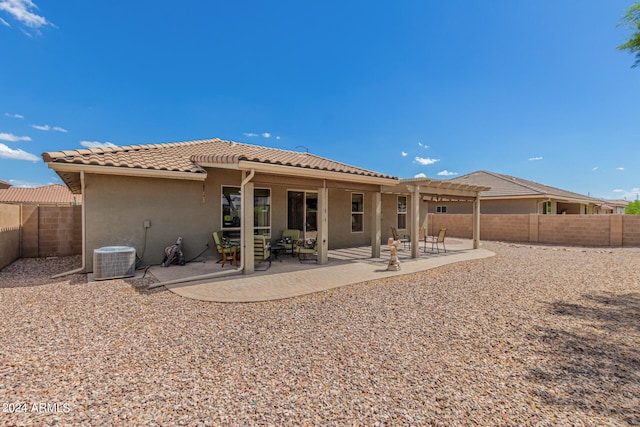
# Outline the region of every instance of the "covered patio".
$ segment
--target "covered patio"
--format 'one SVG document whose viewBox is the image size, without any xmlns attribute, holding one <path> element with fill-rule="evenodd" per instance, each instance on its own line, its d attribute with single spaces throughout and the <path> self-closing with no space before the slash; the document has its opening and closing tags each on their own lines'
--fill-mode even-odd
<svg viewBox="0 0 640 427">
<path fill-rule="evenodd" d="M 329 250 L 326 264 L 302 263 L 296 258 L 286 255 L 272 261 L 271 267 L 267 269 L 267 263 L 256 264 L 256 269 L 251 276 L 241 275 L 229 268 L 228 275 L 193 281 L 188 277 L 196 277 L 216 269 L 221 269 L 214 259 L 208 259 L 183 266 L 173 266 L 166 268 L 156 265 L 147 272 L 160 282 L 152 286 L 164 286 L 172 292 L 186 298 L 208 301 L 223 302 L 254 302 L 285 299 L 328 290 L 348 285 L 394 276 L 422 271 L 448 264 L 493 256 L 492 252 L 482 249 L 474 249 L 472 240 L 455 238 L 447 240 L 447 252 L 430 252 L 431 245 L 427 245 L 426 252 L 423 244 L 419 245 L 418 256 L 414 258 L 410 249 L 398 251 L 398 255 L 401 265 L 401 271 L 388 271 L 389 250 L 386 245 L 382 247 L 381 256 L 377 258 L 371 258 L 371 247 L 359 247 Z"/>
</svg>

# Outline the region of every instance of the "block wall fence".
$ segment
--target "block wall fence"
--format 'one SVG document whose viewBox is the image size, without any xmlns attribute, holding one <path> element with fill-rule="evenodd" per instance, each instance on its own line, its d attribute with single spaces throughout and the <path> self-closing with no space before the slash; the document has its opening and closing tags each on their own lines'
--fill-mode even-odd
<svg viewBox="0 0 640 427">
<path fill-rule="evenodd" d="M 598 246 L 625 247 L 640 246 L 640 215 L 552 215 L 530 214 L 480 214 L 480 240 L 486 240 L 550 244 L 576 246 Z M 436 234 L 440 228 L 447 228 L 447 236 L 453 237 L 472 238 L 472 214 L 428 214 L 428 232 L 432 235 Z"/>
<path fill-rule="evenodd" d="M 78 255 L 82 253 L 82 227 L 81 206 L 66 206 L 62 207 L 50 206 L 0 204 L 0 269 L 21 257 L 44 257 Z"/>
</svg>

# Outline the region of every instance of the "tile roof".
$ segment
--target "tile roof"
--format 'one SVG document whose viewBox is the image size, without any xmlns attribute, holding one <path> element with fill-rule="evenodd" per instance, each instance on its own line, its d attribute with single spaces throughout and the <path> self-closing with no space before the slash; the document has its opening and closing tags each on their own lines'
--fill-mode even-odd
<svg viewBox="0 0 640 427">
<path fill-rule="evenodd" d="M 11 184 L 8 182 L 1 180 L 0 181 L 0 189 L 5 189 L 11 187 Z"/>
<path fill-rule="evenodd" d="M 481 185 L 491 187 L 490 190 L 482 193 L 482 197 L 498 197 L 503 198 L 533 196 L 548 197 L 586 201 L 596 203 L 601 201 L 591 197 L 530 181 L 512 176 L 485 171 L 477 171 L 449 180 L 454 182 Z"/>
<path fill-rule="evenodd" d="M 396 179 L 390 176 L 338 162 L 304 152 L 299 152 L 227 141 L 218 139 L 210 139 L 182 142 L 73 150 L 54 152 L 46 152 L 41 155 L 45 162 L 98 166 L 103 166 L 192 173 L 207 173 L 200 164 L 223 163 L 234 163 L 245 161 L 337 172 L 364 176 Z M 68 185 L 70 177 L 63 177 Z"/>
<path fill-rule="evenodd" d="M 46 186 L 31 188 L 12 187 L 4 189 L 0 189 L 0 202 L 5 203 L 43 204 L 78 204 L 82 202 L 82 196 L 74 195 L 65 185 L 55 184 Z"/>
</svg>

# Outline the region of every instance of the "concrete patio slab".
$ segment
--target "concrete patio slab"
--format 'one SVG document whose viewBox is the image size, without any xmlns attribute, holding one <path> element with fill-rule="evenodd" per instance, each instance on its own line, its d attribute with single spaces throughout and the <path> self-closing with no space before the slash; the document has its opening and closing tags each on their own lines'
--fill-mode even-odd
<svg viewBox="0 0 640 427">
<path fill-rule="evenodd" d="M 283 267 L 285 263 L 274 262 L 271 270 L 251 275 L 234 275 L 196 282 L 169 284 L 164 287 L 176 294 L 187 298 L 205 301 L 237 303 L 257 302 L 284 299 L 324 291 L 342 286 L 427 270 L 448 264 L 490 257 L 496 254 L 485 249 L 472 249 L 469 241 L 459 240 L 447 244 L 447 248 L 454 247 L 447 252 L 428 254 L 416 259 L 408 258 L 406 251 L 400 253 L 401 271 L 386 271 L 388 258 L 362 258 L 362 254 L 371 253 L 369 248 L 356 248 L 348 250 L 331 251 L 328 265 L 303 264 L 289 261 L 290 268 Z M 170 280 L 168 273 L 177 274 L 169 268 L 160 270 L 156 269 L 150 271 L 160 282 Z M 279 267 L 283 269 L 280 273 L 274 267 Z"/>
</svg>

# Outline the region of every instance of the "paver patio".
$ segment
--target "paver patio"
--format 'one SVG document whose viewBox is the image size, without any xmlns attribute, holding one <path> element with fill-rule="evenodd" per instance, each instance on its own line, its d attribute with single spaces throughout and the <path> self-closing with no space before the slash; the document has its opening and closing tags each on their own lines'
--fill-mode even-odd
<svg viewBox="0 0 640 427">
<path fill-rule="evenodd" d="M 435 253 L 420 251 L 421 257 L 414 259 L 409 258 L 409 250 L 404 248 L 398 253 L 401 264 L 401 271 L 388 271 L 388 249 L 382 251 L 381 258 L 370 258 L 371 247 L 362 247 L 329 251 L 329 263 L 325 265 L 302 263 L 286 255 L 281 256 L 285 262 L 273 261 L 271 269 L 250 275 L 234 275 L 186 283 L 169 284 L 165 287 L 172 292 L 187 298 L 205 301 L 226 302 L 253 302 L 283 299 L 322 291 L 357 283 L 427 270 L 448 264 L 493 256 L 494 253 L 482 248 L 474 250 L 470 239 L 449 239 L 447 243 L 448 252 Z M 149 272 L 161 282 L 174 280 L 180 276 L 186 277 L 222 271 L 220 265 L 211 260 L 203 263 L 196 263 L 190 270 L 174 266 L 166 268 L 154 266 Z"/>
</svg>

